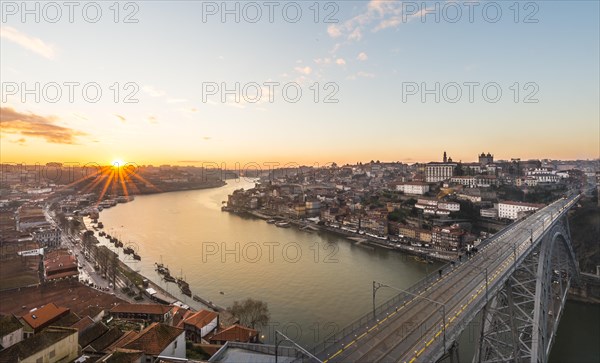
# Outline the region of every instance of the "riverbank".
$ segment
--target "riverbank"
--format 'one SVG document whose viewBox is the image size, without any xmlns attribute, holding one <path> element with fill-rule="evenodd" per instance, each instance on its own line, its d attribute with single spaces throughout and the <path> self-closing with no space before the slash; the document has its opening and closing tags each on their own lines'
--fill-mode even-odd
<svg viewBox="0 0 600 363">
<path fill-rule="evenodd" d="M 123 288 L 130 289 L 134 287 L 138 289 L 139 293 L 150 300 L 161 304 L 172 305 L 176 305 L 193 311 L 196 310 L 183 302 L 177 297 L 152 280 L 150 276 L 145 276 L 139 273 L 119 258 L 118 268 L 121 280 L 126 280 L 121 284 Z M 193 295 L 193 300 L 202 305 L 202 308 L 212 310 L 227 315 L 225 308 L 218 305 L 209 300 L 203 298 L 197 295 Z M 84 228 L 81 232 L 90 231 L 97 231 L 98 229 L 93 227 L 90 219 L 84 218 L 82 224 Z M 98 242 L 92 245 L 97 249 L 97 244 L 108 248 L 109 246 L 106 242 L 102 245 L 94 234 L 95 241 Z M 223 321 L 229 321 L 231 317 L 225 317 Z M 113 251 L 118 256 L 118 253 Z"/>
<path fill-rule="evenodd" d="M 398 242 L 395 243 L 385 239 L 382 239 L 341 229 L 309 222 L 308 221 L 292 220 L 276 215 L 268 215 L 257 211 L 249 210 L 241 210 L 223 209 L 223 211 L 239 215 L 248 216 L 264 220 L 268 220 L 272 219 L 284 221 L 294 226 L 299 230 L 310 233 L 314 232 L 323 231 L 344 237 L 348 240 L 357 245 L 366 245 L 404 253 L 428 260 L 433 260 L 446 263 L 458 259 L 458 253 L 446 251 L 442 252 L 420 247 L 403 245 Z"/>
</svg>

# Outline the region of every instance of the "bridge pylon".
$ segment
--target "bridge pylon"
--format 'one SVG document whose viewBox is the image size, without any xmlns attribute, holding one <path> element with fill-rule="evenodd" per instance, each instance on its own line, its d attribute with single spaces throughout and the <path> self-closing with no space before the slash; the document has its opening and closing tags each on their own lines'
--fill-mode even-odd
<svg viewBox="0 0 600 363">
<path fill-rule="evenodd" d="M 565 213 L 561 218 L 557 219 L 546 233 L 535 241 L 531 240 L 532 247 L 527 255 L 523 255 L 520 260 L 514 262 L 513 273 L 483 308 L 481 315 L 482 322 L 474 362 L 547 362 L 560 318 L 563 312 L 568 290 L 573 279 L 579 280 L 579 268 L 572 247 L 567 217 Z"/>
</svg>

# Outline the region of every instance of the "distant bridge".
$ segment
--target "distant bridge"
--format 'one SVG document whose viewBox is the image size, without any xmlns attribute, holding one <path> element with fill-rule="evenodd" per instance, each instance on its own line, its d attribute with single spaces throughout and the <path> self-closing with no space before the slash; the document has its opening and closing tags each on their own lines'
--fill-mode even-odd
<svg viewBox="0 0 600 363">
<path fill-rule="evenodd" d="M 550 352 L 572 279 L 579 277 L 579 268 L 572 249 L 566 212 L 579 200 L 579 194 L 557 201 L 512 224 L 480 244 L 478 253 L 446 267 L 440 273 L 436 271 L 406 290 L 373 281 L 373 300 L 375 305 L 376 292 L 383 287 L 399 290 L 399 294 L 315 347 L 312 353 L 323 362 L 432 362 L 451 354 L 456 340 L 465 327 L 478 313 L 482 313 L 482 325 L 474 362 L 500 362 L 513 361 L 546 362 Z"/>
</svg>

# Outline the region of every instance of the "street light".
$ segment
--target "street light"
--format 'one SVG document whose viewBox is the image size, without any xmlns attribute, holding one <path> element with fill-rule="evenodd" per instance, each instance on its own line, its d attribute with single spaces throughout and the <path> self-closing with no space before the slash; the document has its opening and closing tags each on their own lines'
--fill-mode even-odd
<svg viewBox="0 0 600 363">
<path fill-rule="evenodd" d="M 302 347 L 296 343 L 288 337 L 279 331 L 277 329 L 275 332 L 275 363 L 278 363 L 278 349 L 279 345 L 287 341 L 288 342 L 292 343 L 294 347 L 316 362 L 320 363 L 324 363 L 322 361 Z M 278 340 L 278 335 L 279 335 L 284 338 L 282 340 Z"/>
<path fill-rule="evenodd" d="M 439 302 L 423 296 L 415 294 L 405 290 L 385 284 L 380 283 L 373 280 L 373 314 L 375 320 L 375 297 L 377 290 L 381 288 L 386 287 L 405 293 L 415 297 L 420 298 L 441 306 L 442 307 L 443 323 L 443 341 L 444 353 L 446 350 L 446 319 L 445 304 Z"/>
<path fill-rule="evenodd" d="M 486 304 L 489 300 L 488 289 L 488 267 L 482 268 L 478 266 L 471 266 L 478 269 L 483 272 L 484 270 L 485 274 L 486 290 Z"/>
</svg>

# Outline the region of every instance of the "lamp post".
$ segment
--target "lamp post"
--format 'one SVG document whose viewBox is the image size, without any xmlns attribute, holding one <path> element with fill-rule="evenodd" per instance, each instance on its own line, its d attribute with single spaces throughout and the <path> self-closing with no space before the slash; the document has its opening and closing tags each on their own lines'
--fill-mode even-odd
<svg viewBox="0 0 600 363">
<path fill-rule="evenodd" d="M 488 268 L 486 267 L 482 268 L 478 266 L 471 266 L 478 269 L 483 272 L 485 272 L 486 293 L 486 303 L 489 302 L 488 285 Z"/>
<path fill-rule="evenodd" d="M 415 294 L 405 290 L 399 288 L 373 281 L 373 314 L 375 319 L 375 296 L 378 289 L 385 287 L 390 288 L 410 295 L 415 297 L 420 298 L 441 306 L 442 310 L 443 324 L 443 341 L 444 353 L 446 350 L 446 319 L 445 304 L 420 295 Z"/>
</svg>

